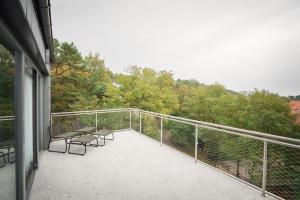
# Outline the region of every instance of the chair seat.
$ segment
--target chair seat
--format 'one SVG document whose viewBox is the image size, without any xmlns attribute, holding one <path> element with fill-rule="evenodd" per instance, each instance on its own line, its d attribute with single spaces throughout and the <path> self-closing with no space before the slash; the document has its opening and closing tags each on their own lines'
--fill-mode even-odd
<svg viewBox="0 0 300 200">
<path fill-rule="evenodd" d="M 61 138 L 68 139 L 73 137 L 78 136 L 81 134 L 77 132 L 67 132 L 57 135 L 51 137 L 54 138 Z"/>
<path fill-rule="evenodd" d="M 85 144 L 90 142 L 94 140 L 97 140 L 97 137 L 89 135 L 84 135 L 86 136 L 82 136 L 78 138 L 73 139 L 70 143 L 72 144 L 73 143 L 83 143 Z"/>
<path fill-rule="evenodd" d="M 76 130 L 78 132 L 90 132 L 96 130 L 96 128 L 94 127 L 86 127 Z"/>
<path fill-rule="evenodd" d="M 111 134 L 114 132 L 111 130 L 101 130 L 97 131 L 97 133 L 93 133 L 93 135 L 104 136 L 106 136 Z"/>
</svg>

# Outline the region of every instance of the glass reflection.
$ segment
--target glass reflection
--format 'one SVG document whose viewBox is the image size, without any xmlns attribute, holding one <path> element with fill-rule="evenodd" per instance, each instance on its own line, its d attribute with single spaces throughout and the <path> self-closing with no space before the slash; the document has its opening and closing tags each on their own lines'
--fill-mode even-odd
<svg viewBox="0 0 300 200">
<path fill-rule="evenodd" d="M 15 200 L 15 148 L 14 125 L 14 88 L 15 66 L 15 59 L 13 55 L 4 46 L 0 44 L 0 200 Z"/>
</svg>

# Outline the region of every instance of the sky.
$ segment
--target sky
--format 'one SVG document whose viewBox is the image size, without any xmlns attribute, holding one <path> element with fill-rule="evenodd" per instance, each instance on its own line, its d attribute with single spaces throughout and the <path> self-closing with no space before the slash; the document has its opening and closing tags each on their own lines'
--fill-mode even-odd
<svg viewBox="0 0 300 200">
<path fill-rule="evenodd" d="M 128 66 L 133 65 L 152 68 L 156 70 L 163 70 L 172 71 L 175 78 L 186 79 L 194 79 L 206 84 L 219 83 L 234 91 L 249 91 L 255 88 L 268 90 L 283 95 L 300 95 L 300 0 L 294 0 L 167 0 L 52 0 L 52 12 L 53 36 L 61 41 L 74 42 L 77 47 L 83 55 L 98 52 L 105 61 L 107 67 L 116 73 L 124 72 Z"/>
</svg>

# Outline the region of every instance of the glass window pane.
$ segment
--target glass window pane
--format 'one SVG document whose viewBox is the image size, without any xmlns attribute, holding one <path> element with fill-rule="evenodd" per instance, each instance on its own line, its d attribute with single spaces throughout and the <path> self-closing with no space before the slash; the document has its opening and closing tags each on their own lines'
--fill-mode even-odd
<svg viewBox="0 0 300 200">
<path fill-rule="evenodd" d="M 7 50 L 4 46 L 0 44 L 0 200 L 11 200 L 15 199 L 15 157 L 14 153 L 15 149 L 14 124 L 15 123 L 14 116 L 14 109 L 15 105 L 14 100 L 14 89 L 15 67 L 15 59 L 13 54 Z"/>
<path fill-rule="evenodd" d="M 24 97 L 24 121 L 25 119 L 24 127 L 25 147 L 25 153 L 24 164 L 25 168 L 26 184 L 26 188 L 28 188 L 29 184 L 29 180 L 31 176 L 31 174 L 34 168 L 33 153 L 33 70 L 27 63 L 25 71 L 24 84 L 25 99 Z"/>
</svg>

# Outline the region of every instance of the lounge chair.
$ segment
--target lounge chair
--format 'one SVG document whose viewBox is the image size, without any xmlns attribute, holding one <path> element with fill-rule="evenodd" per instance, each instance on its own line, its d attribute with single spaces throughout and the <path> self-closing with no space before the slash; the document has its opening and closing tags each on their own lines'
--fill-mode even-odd
<svg viewBox="0 0 300 200">
<path fill-rule="evenodd" d="M 10 139 L 12 140 L 7 140 L 0 142 L 0 149 L 5 150 L 7 151 L 5 152 L 1 152 L 5 154 L 3 155 L 6 156 L 7 154 L 8 158 L 8 163 L 12 164 L 13 163 L 16 161 L 11 159 L 11 155 L 14 154 L 15 151 L 15 145 L 16 147 L 15 140 Z M 12 153 L 11 148 L 13 148 L 14 150 Z"/>
<path fill-rule="evenodd" d="M 77 120 L 72 122 L 73 131 L 75 131 L 84 134 L 88 135 L 92 135 L 96 136 L 101 139 L 104 140 L 104 143 L 100 145 L 97 140 L 97 145 L 100 146 L 104 146 L 106 140 L 114 140 L 114 135 L 112 130 L 105 129 L 105 128 L 101 130 L 96 131 L 96 127 L 88 127 L 84 126 L 84 125 L 81 121 Z M 112 135 L 112 138 L 107 138 L 108 135 Z M 91 145 L 89 146 L 93 146 L 95 145 Z"/>
<path fill-rule="evenodd" d="M 66 131 L 66 130 L 63 125 L 55 125 L 54 127 L 53 125 L 51 129 L 50 127 L 50 137 L 48 146 L 48 150 L 49 152 L 66 153 L 67 151 L 68 138 L 69 139 L 71 139 L 75 137 L 78 137 L 82 134 L 78 132 L 70 132 Z M 65 149 L 64 151 L 52 150 L 50 149 L 50 145 L 53 140 L 64 140 L 65 142 Z"/>
</svg>

